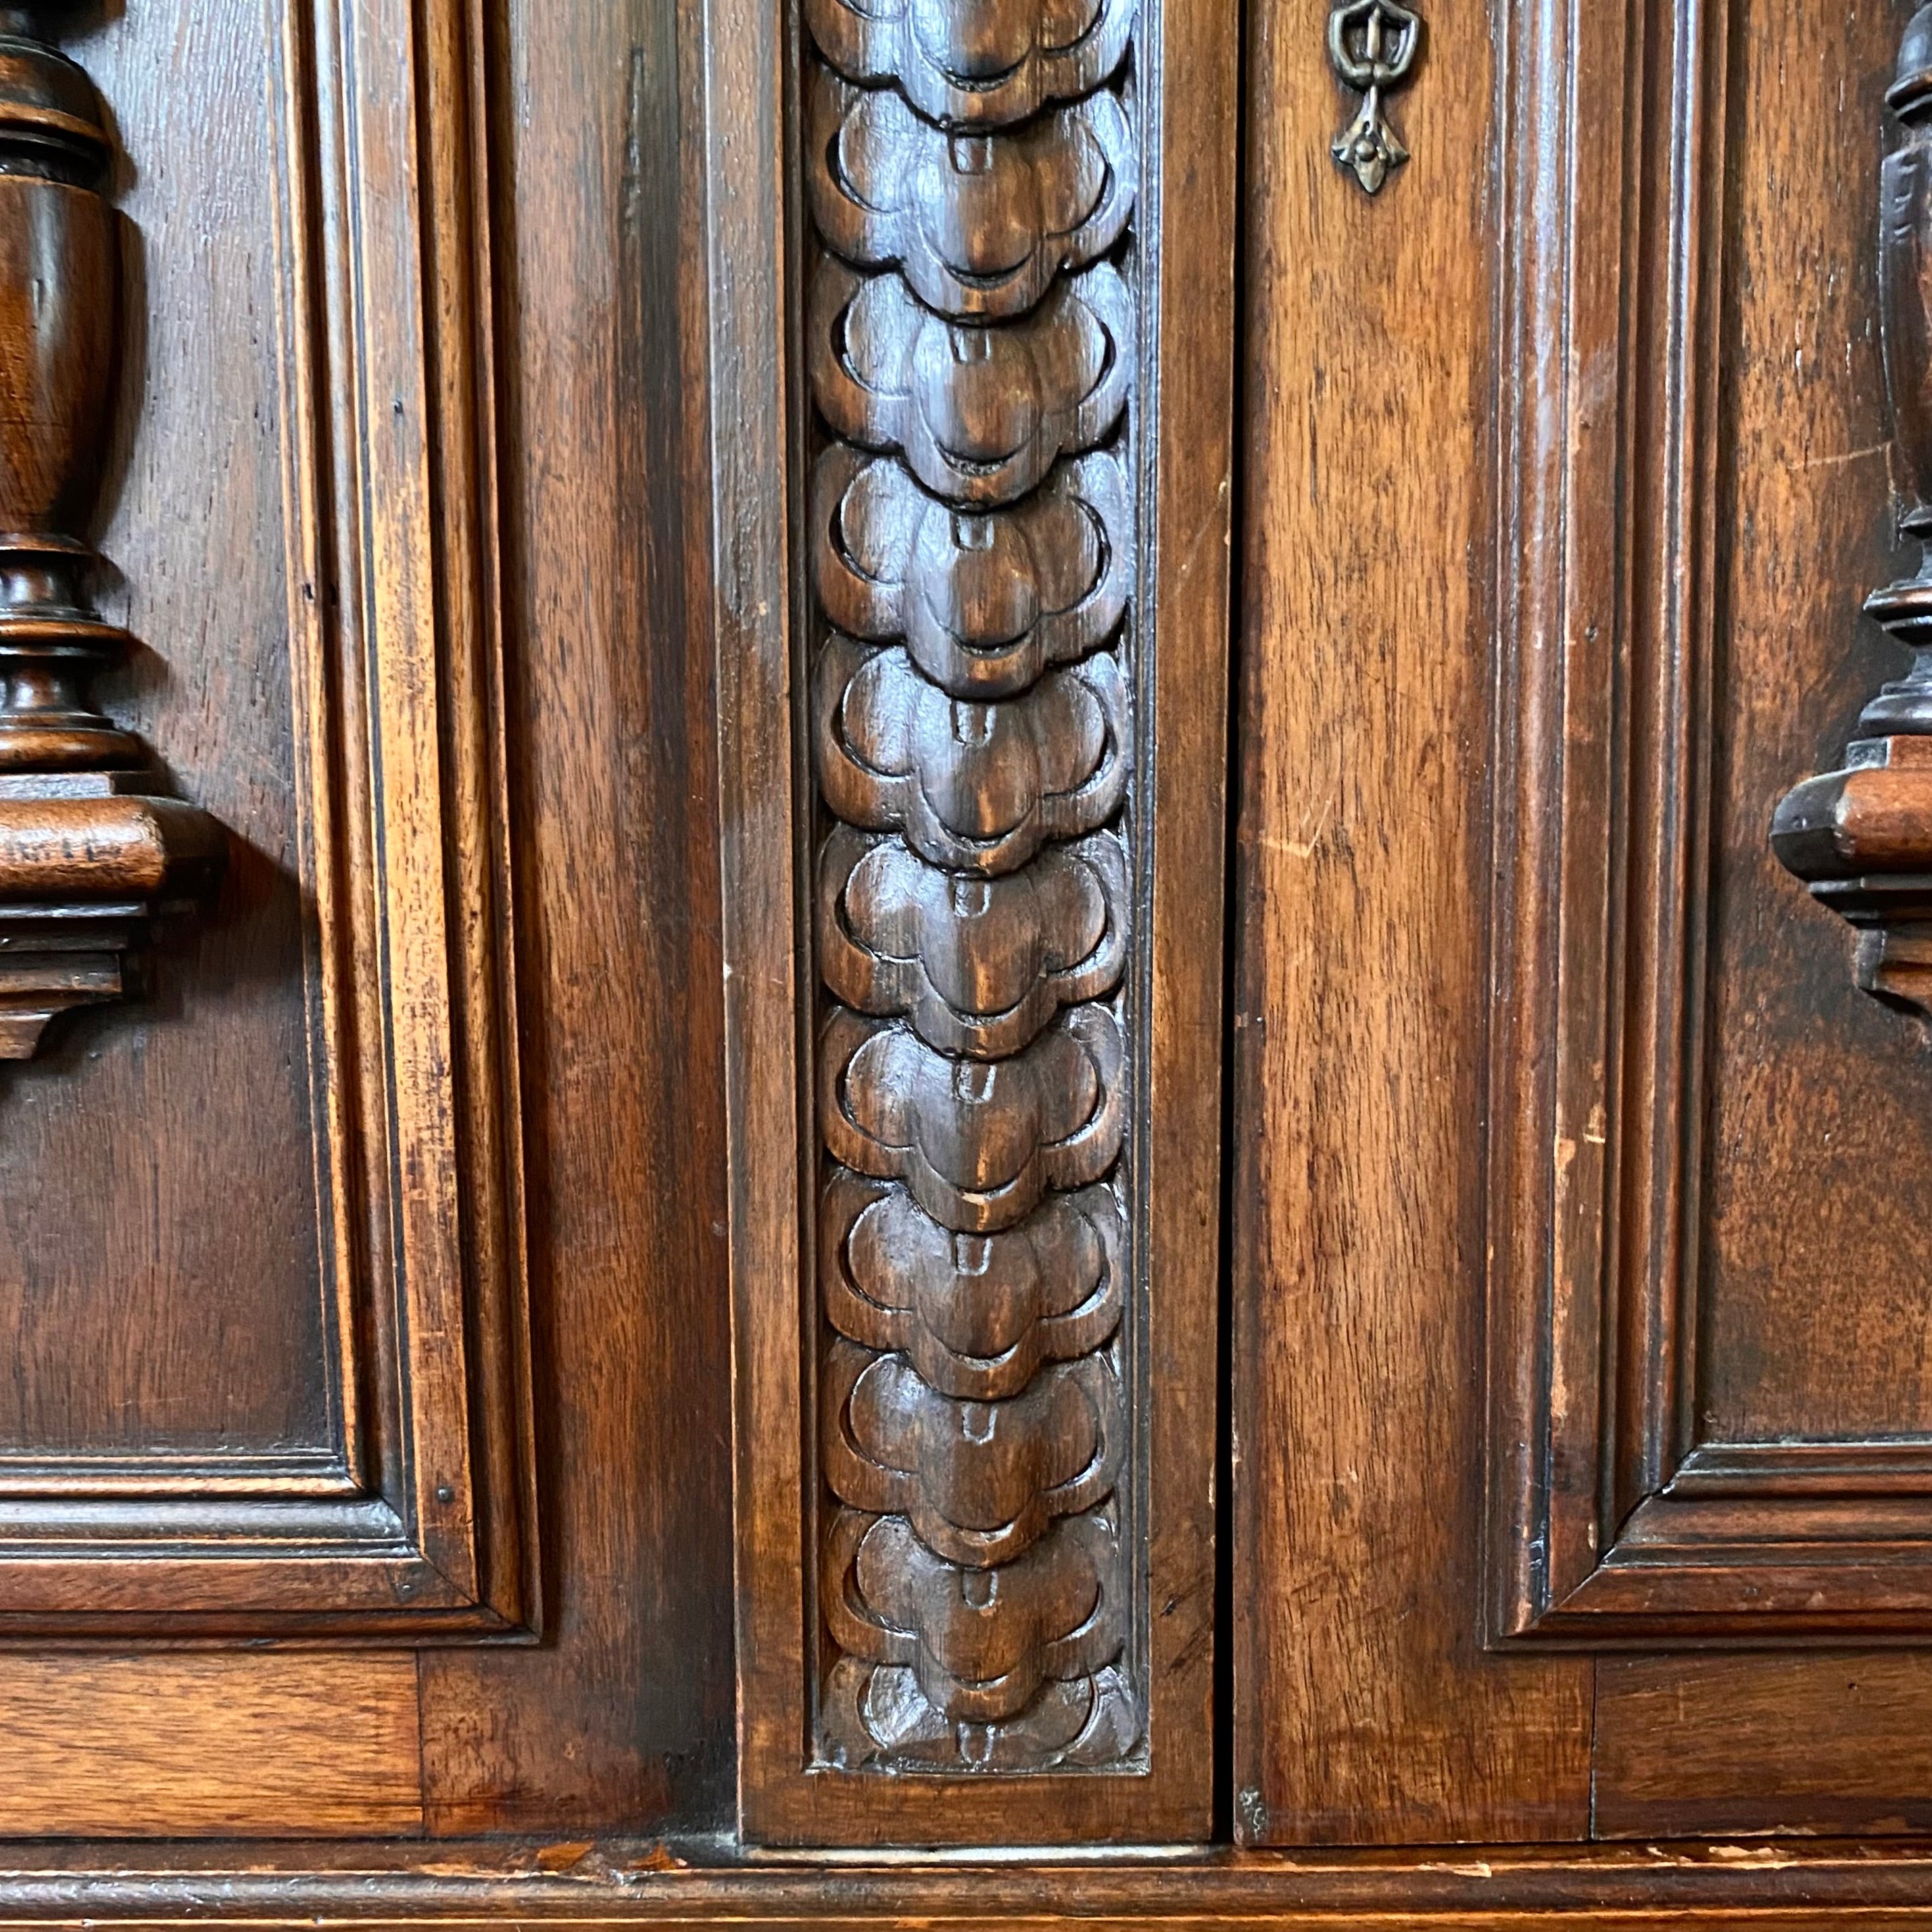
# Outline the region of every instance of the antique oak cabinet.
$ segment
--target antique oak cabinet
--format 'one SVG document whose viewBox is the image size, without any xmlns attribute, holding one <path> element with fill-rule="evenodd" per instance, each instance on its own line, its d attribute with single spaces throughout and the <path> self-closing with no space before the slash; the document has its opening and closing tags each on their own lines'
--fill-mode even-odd
<svg viewBox="0 0 1932 1932">
<path fill-rule="evenodd" d="M 1932 8 L 1906 0 L 0 0 L 0 1920 L 1147 1928 L 1932 1926 Z"/>
</svg>

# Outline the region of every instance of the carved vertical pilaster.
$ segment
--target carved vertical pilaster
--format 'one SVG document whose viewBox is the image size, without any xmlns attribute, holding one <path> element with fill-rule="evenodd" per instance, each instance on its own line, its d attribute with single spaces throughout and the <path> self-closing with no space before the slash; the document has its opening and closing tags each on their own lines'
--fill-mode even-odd
<svg viewBox="0 0 1932 1932">
<path fill-rule="evenodd" d="M 1880 269 L 1883 357 L 1896 448 L 1910 494 L 1898 527 L 1922 546 L 1918 573 L 1871 595 L 1864 608 L 1914 655 L 1907 676 L 1886 686 L 1866 705 L 1842 769 L 1800 783 L 1778 806 L 1771 836 L 1778 859 L 1859 932 L 1856 976 L 1864 991 L 1922 1015 L 1932 1013 L 1932 5 L 1916 13 L 1903 35 L 1896 79 L 1886 98 L 1902 125 L 1903 140 L 1882 167 Z"/>
<path fill-rule="evenodd" d="M 820 1650 L 815 1744 L 820 1761 L 845 1768 L 961 1774 L 1123 1767 L 1144 1755 L 1145 1688 L 1132 1612 L 1142 1556 L 1133 1528 L 1132 1116 L 1135 1078 L 1135 538 L 1138 352 L 1132 0 L 940 0 L 933 7 L 806 0 L 806 191 L 814 231 L 804 339 L 819 445 L 810 490 L 812 746 L 823 824 L 816 855 L 815 950 L 822 1003 L 818 1051 Z"/>
<path fill-rule="evenodd" d="M 142 746 L 99 713 L 88 694 L 93 673 L 124 656 L 133 640 L 99 616 L 87 598 L 87 578 L 98 561 L 86 536 L 100 492 L 119 350 L 119 254 L 115 214 L 102 191 L 112 154 L 104 110 L 87 75 L 52 46 L 40 26 L 70 9 L 0 6 L 0 1059 L 30 1058 L 50 1019 L 73 1006 L 118 998 L 130 989 L 128 966 L 158 910 L 209 890 L 222 855 L 219 832 L 202 814 L 160 793 Z"/>
</svg>

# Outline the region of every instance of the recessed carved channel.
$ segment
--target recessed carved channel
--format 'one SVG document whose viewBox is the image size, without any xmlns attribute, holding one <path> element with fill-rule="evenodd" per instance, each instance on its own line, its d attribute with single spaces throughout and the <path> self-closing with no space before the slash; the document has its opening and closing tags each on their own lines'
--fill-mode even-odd
<svg viewBox="0 0 1932 1932">
<path fill-rule="evenodd" d="M 804 338 L 820 449 L 812 482 L 812 734 L 816 787 L 829 818 L 816 856 L 820 1307 L 819 1615 L 830 1652 L 818 1684 L 816 1750 L 843 1768 L 968 1773 L 1126 1767 L 1144 1754 L 1144 1665 L 1134 1654 L 1130 1357 L 1132 1226 L 1124 1156 L 1134 1077 L 1132 598 L 1137 338 L 1132 0 L 1010 0 L 896 10 L 809 0 L 807 198 L 816 224 Z"/>
</svg>

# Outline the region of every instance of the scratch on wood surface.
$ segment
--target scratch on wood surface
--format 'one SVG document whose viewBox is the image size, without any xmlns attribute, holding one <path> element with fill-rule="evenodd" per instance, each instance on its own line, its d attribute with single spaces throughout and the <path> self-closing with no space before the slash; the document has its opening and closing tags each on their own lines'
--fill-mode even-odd
<svg viewBox="0 0 1932 1932">
<path fill-rule="evenodd" d="M 1836 466 L 1861 460 L 1885 452 L 1889 447 L 1888 440 L 1884 440 L 1850 451 L 1806 457 L 1800 468 L 1807 472 L 1817 468 Z"/>
</svg>

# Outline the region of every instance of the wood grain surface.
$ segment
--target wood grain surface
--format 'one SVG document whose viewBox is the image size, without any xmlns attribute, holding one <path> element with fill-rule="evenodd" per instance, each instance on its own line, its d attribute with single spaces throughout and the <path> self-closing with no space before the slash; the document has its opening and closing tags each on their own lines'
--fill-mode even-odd
<svg viewBox="0 0 1932 1932">
<path fill-rule="evenodd" d="M 1342 102 L 1314 36 L 1294 9 L 1258 0 L 1248 20 L 1248 98 L 1269 105 L 1246 123 L 1246 475 L 1241 534 L 1234 1045 L 1234 1827 L 1248 1844 L 1581 1837 L 1588 1828 L 1589 1666 L 1486 1656 L 1480 1649 L 1483 1208 L 1480 1134 L 1486 1006 L 1491 484 L 1486 470 L 1495 217 L 1478 160 L 1492 136 L 1488 16 L 1459 0 L 1430 10 L 1430 50 L 1395 110 L 1413 157 L 1372 202 L 1326 156 Z"/>
<path fill-rule="evenodd" d="M 332 1838 L 416 1834 L 422 1826 L 415 1664 L 407 1658 L 161 1656 L 121 1658 L 94 1654 L 63 1658 L 13 1656 L 0 1669 L 0 1734 L 6 1742 L 0 1829 L 16 1836 Z"/>
</svg>

